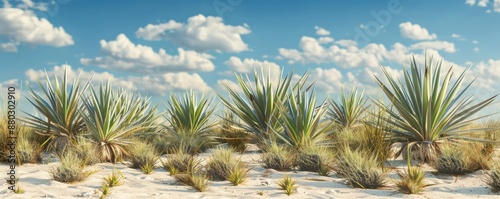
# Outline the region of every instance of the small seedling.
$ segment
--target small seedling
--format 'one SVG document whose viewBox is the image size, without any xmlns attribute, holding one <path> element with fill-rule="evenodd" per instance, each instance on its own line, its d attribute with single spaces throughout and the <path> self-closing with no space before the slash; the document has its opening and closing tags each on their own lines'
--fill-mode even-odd
<svg viewBox="0 0 500 199">
<path fill-rule="evenodd" d="M 292 179 L 293 178 L 287 175 L 277 183 L 279 185 L 280 189 L 284 190 L 285 194 L 289 195 L 293 194 L 296 190 L 296 185 L 295 187 L 296 181 Z"/>
</svg>

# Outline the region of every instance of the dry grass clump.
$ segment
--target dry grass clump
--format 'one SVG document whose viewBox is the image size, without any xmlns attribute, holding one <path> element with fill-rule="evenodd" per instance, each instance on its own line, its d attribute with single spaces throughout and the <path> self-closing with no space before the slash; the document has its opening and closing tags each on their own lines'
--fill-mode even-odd
<svg viewBox="0 0 500 199">
<path fill-rule="evenodd" d="M 487 173 L 487 177 L 484 180 L 485 183 L 489 185 L 492 189 L 493 192 L 497 192 L 500 191 L 500 171 L 499 169 L 495 169 Z"/>
<path fill-rule="evenodd" d="M 206 174 L 200 172 L 200 168 L 201 160 L 192 156 L 188 159 L 187 169 L 185 173 L 179 173 L 174 175 L 175 179 L 181 183 L 190 186 L 196 190 L 200 192 L 203 192 L 209 189 L 210 183 L 208 179 L 207 178 Z M 172 176 L 172 172 L 171 170 L 171 174 Z"/>
<path fill-rule="evenodd" d="M 280 171 L 286 171 L 290 170 L 293 166 L 295 161 L 294 155 L 287 147 L 278 145 L 279 144 L 274 143 L 267 147 L 267 151 L 262 154 L 262 161 L 263 167 L 268 168 L 274 169 Z"/>
<path fill-rule="evenodd" d="M 27 138 L 26 135 L 20 135 L 17 139 L 16 148 L 18 164 L 30 163 L 34 163 L 38 162 L 41 158 L 41 146 L 36 143 L 35 143 Z"/>
<path fill-rule="evenodd" d="M 71 150 L 67 150 L 64 154 L 58 155 L 58 158 L 60 162 L 60 165 L 52 168 L 50 172 L 54 180 L 61 182 L 69 183 L 82 181 L 95 172 L 91 171 L 86 171 L 85 168 L 86 162 L 77 156 L 77 154 Z"/>
<path fill-rule="evenodd" d="M 186 185 L 190 186 L 196 190 L 200 192 L 203 192 L 209 189 L 210 183 L 206 176 L 202 174 L 198 174 L 188 173 L 186 174 L 178 174 L 174 176 L 176 179 L 178 181 Z"/>
<path fill-rule="evenodd" d="M 108 174 L 108 176 L 104 178 L 104 184 L 111 188 L 112 187 L 118 186 L 122 184 L 122 180 L 124 180 L 125 179 L 123 175 L 119 170 L 115 168 L 111 174 Z"/>
<path fill-rule="evenodd" d="M 296 165 L 298 166 L 301 171 L 308 171 L 317 172 L 323 175 L 328 175 L 331 167 L 334 161 L 334 156 L 332 152 L 328 148 L 322 147 L 310 147 L 298 153 L 296 161 Z"/>
<path fill-rule="evenodd" d="M 78 144 L 74 145 L 72 149 L 80 159 L 85 160 L 88 166 L 89 165 L 93 165 L 100 162 L 100 160 L 97 154 L 97 150 L 94 144 L 86 138 L 82 137 L 78 138 Z"/>
<path fill-rule="evenodd" d="M 227 143 L 229 147 L 231 147 L 234 151 L 242 153 L 245 152 L 247 145 L 251 140 L 251 134 L 245 131 L 245 130 L 238 126 L 239 121 L 238 121 L 237 117 L 234 113 L 230 111 L 226 111 L 220 123 L 220 132 L 219 130 L 220 138 L 220 143 Z"/>
<path fill-rule="evenodd" d="M 436 170 L 440 173 L 454 175 L 461 175 L 473 172 L 478 170 L 485 169 L 489 169 L 491 165 L 491 157 L 487 157 L 491 155 L 482 153 L 482 146 L 477 143 L 461 143 L 458 145 L 451 145 L 449 144 L 442 147 L 441 153 L 438 157 L 436 162 L 434 166 Z"/>
<path fill-rule="evenodd" d="M 183 173 L 187 172 L 190 165 L 198 167 L 200 165 L 201 161 L 201 160 L 184 152 L 184 150 L 182 149 L 177 149 L 179 150 L 175 150 L 173 154 L 169 154 L 166 161 L 165 162 L 161 162 L 163 167 L 165 170 L 170 172 L 170 175 L 175 175 L 179 173 Z"/>
<path fill-rule="evenodd" d="M 231 170 L 232 170 L 235 165 L 237 160 L 235 159 L 233 155 L 233 151 L 230 149 L 221 148 L 215 150 L 210 158 L 207 163 L 207 173 L 211 180 L 218 181 L 222 181 L 227 179 Z"/>
<path fill-rule="evenodd" d="M 382 187 L 385 185 L 385 174 L 377 168 L 377 158 L 368 152 L 363 151 L 359 150 L 351 150 L 349 147 L 345 146 L 342 151 L 338 154 L 337 159 L 335 170 L 339 176 L 346 178 L 352 186 L 369 189 L 374 189 Z"/>
<path fill-rule="evenodd" d="M 155 147 L 146 143 L 138 141 L 137 141 L 130 147 L 129 151 L 129 155 L 128 159 L 130 160 L 132 169 L 133 168 L 145 168 L 150 169 L 154 168 L 155 165 L 160 156 L 158 152 L 156 151 Z"/>
<path fill-rule="evenodd" d="M 233 168 L 229 173 L 228 180 L 235 186 L 236 186 L 245 182 L 248 176 L 248 172 L 251 170 L 241 167 L 233 167 Z"/>
<path fill-rule="evenodd" d="M 287 175 L 283 177 L 284 178 L 277 182 L 278 185 L 281 190 L 282 190 L 289 196 L 295 192 L 296 192 L 297 187 L 295 186 L 296 182 L 296 181 L 292 179 L 293 178 Z"/>
</svg>

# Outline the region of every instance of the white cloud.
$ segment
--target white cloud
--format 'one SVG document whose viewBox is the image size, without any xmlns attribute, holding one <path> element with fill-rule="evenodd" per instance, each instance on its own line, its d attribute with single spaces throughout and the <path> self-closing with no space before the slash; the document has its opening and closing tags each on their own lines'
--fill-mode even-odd
<svg viewBox="0 0 500 199">
<path fill-rule="evenodd" d="M 466 39 L 461 35 L 453 33 L 451 36 L 453 36 L 451 37 L 457 39 L 461 41 L 466 41 Z"/>
<path fill-rule="evenodd" d="M 490 0 L 479 0 L 477 4 L 477 6 L 482 7 L 486 7 L 489 1 Z"/>
<path fill-rule="evenodd" d="M 437 38 L 436 34 L 432 33 L 431 35 L 428 30 L 424 28 L 417 24 L 413 24 L 410 22 L 407 22 L 399 24 L 401 36 L 414 40 L 432 40 Z"/>
<path fill-rule="evenodd" d="M 31 0 L 21 0 L 21 3 L 17 5 L 18 8 L 25 9 L 30 9 L 43 11 L 47 11 L 48 7 L 48 4 L 43 2 L 38 3 Z"/>
<path fill-rule="evenodd" d="M 10 42 L 8 43 L 0 43 L 0 51 L 11 52 L 17 52 L 17 45 L 14 43 Z"/>
<path fill-rule="evenodd" d="M 188 89 L 192 89 L 198 91 L 207 91 L 209 88 L 202 78 L 197 73 L 191 74 L 185 72 L 156 74 L 151 75 L 118 77 L 108 72 L 104 72 L 86 71 L 81 68 L 74 69 L 69 65 L 65 64 L 60 66 L 55 66 L 50 70 L 46 71 L 50 78 L 55 75 L 59 77 L 63 76 L 65 70 L 67 71 L 68 79 L 72 80 L 77 78 L 79 76 L 83 83 L 91 79 L 94 84 L 103 83 L 109 81 L 113 86 L 122 88 L 133 91 L 138 91 L 152 95 L 165 95 L 173 91 L 182 91 Z M 45 70 L 38 70 L 30 69 L 25 72 L 27 79 L 31 82 L 36 82 L 38 78 L 45 79 Z"/>
<path fill-rule="evenodd" d="M 478 44 L 478 41 L 477 40 L 473 40 L 472 43 L 474 44 Z"/>
<path fill-rule="evenodd" d="M 230 88 L 233 91 L 240 93 L 243 91 L 239 85 L 235 82 L 228 79 L 221 79 L 217 81 L 217 85 L 216 87 L 219 93 L 223 93 L 223 92 L 227 91 L 227 90 L 226 86 Z"/>
<path fill-rule="evenodd" d="M 137 37 L 147 40 L 168 40 L 182 47 L 192 49 L 198 51 L 206 51 L 213 50 L 221 52 L 239 52 L 248 50 L 248 45 L 242 40 L 241 36 L 250 33 L 248 26 L 233 26 L 224 24 L 222 18 L 210 16 L 206 17 L 202 15 L 197 15 L 192 17 L 188 18 L 187 24 L 181 23 L 171 20 L 169 22 L 155 25 L 149 23 L 147 26 L 139 28 L 135 33 Z"/>
<path fill-rule="evenodd" d="M 275 63 L 266 61 L 261 61 L 249 58 L 245 58 L 244 61 L 237 57 L 233 56 L 223 63 L 229 67 L 230 71 L 223 72 L 227 74 L 232 72 L 241 73 L 252 73 L 255 71 L 259 72 L 263 71 L 265 75 L 269 74 L 272 81 L 278 81 L 281 75 L 281 71 L 280 66 Z"/>
<path fill-rule="evenodd" d="M 476 52 L 479 52 L 481 50 L 477 47 L 476 46 L 473 50 Z"/>
<path fill-rule="evenodd" d="M 12 49 L 18 49 L 12 47 L 12 44 L 16 46 L 25 43 L 31 45 L 44 45 L 58 47 L 73 45 L 74 43 L 72 36 L 66 33 L 63 27 L 54 27 L 46 18 L 39 18 L 31 12 L 16 8 L 0 8 L 0 33 L 0 37 L 6 37 L 10 42 L 6 44 L 1 44 L 4 46 L 9 44 L 9 48 L 2 47 L 0 50 L 5 50 L 9 52 L 16 52 Z"/>
<path fill-rule="evenodd" d="M 466 4 L 471 5 L 469 6 L 474 6 L 477 1 L 477 7 L 489 7 L 490 1 L 488 0 L 477 0 L 479 1 L 473 0 L 466 0 Z M 493 8 L 489 8 L 485 11 L 488 13 L 491 13 L 493 9 L 494 13 L 495 12 L 500 12 L 500 0 L 493 0 L 491 5 L 492 5 Z"/>
<path fill-rule="evenodd" d="M 320 37 L 318 40 L 320 44 L 325 44 L 330 43 L 334 41 L 334 39 L 330 37 Z"/>
<path fill-rule="evenodd" d="M 76 80 L 79 76 L 82 83 L 92 80 L 93 83 L 104 83 L 108 81 L 115 86 L 120 87 L 131 90 L 136 90 L 132 82 L 127 81 L 123 79 L 116 77 L 112 74 L 108 72 L 103 72 L 101 73 L 93 71 L 84 71 L 82 68 L 74 69 L 68 64 L 64 64 L 60 66 L 55 66 L 51 69 L 46 71 L 48 76 L 51 78 L 55 76 L 60 77 L 64 76 L 64 71 L 68 72 L 67 73 L 67 78 L 70 80 Z M 35 82 L 39 79 L 45 80 L 45 70 L 40 70 L 30 69 L 25 72 L 25 75 L 30 82 Z"/>
<path fill-rule="evenodd" d="M 10 80 L 5 81 L 1 82 L 0 83 L 0 91 L 4 92 L 8 90 L 6 89 L 9 87 L 15 87 L 17 90 L 19 87 L 19 83 L 18 79 L 12 79 Z M 0 111 L 2 108 L 4 107 L 0 108 Z M 4 97 L 3 99 L 5 99 Z"/>
<path fill-rule="evenodd" d="M 316 68 L 310 71 L 310 75 L 307 81 L 308 84 L 314 83 L 316 89 L 328 93 L 338 92 L 343 85 L 342 80 L 343 80 L 343 76 L 341 72 L 335 68 L 326 69 L 322 68 Z M 296 74 L 292 77 L 296 82 L 301 76 Z"/>
<path fill-rule="evenodd" d="M 317 35 L 324 36 L 330 35 L 330 31 L 327 30 L 321 27 L 317 26 L 313 27 L 315 28 L 316 32 Z"/>
<path fill-rule="evenodd" d="M 474 6 L 476 2 L 476 0 L 466 0 L 465 4 L 467 4 L 471 6 Z"/>
<path fill-rule="evenodd" d="M 110 41 L 100 40 L 101 52 L 105 57 L 87 58 L 81 58 L 80 62 L 85 65 L 96 65 L 102 68 L 123 71 L 136 72 L 145 74 L 179 71 L 212 71 L 215 67 L 211 61 L 214 57 L 204 53 L 200 53 L 193 51 L 185 50 L 181 48 L 177 48 L 178 55 L 168 55 L 165 50 L 161 49 L 156 53 L 151 47 L 133 43 L 123 34 L 119 34 L 115 40 Z"/>
<path fill-rule="evenodd" d="M 410 49 L 423 49 L 423 50 L 431 48 L 431 49 L 442 50 L 449 53 L 453 53 L 456 51 L 454 43 L 443 41 L 424 41 L 426 42 L 421 42 L 414 44 L 410 46 Z"/>
<path fill-rule="evenodd" d="M 472 67 L 468 73 L 471 78 L 480 77 L 475 80 L 476 82 L 472 85 L 479 89 L 477 91 L 482 94 L 492 95 L 492 93 L 498 92 L 498 87 L 496 86 L 500 84 L 500 60 L 489 59 L 488 61 L 482 61 Z"/>
</svg>

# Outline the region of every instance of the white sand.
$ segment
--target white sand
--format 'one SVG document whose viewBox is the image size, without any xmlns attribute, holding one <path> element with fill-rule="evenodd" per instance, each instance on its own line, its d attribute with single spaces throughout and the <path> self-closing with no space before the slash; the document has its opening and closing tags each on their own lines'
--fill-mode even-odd
<svg viewBox="0 0 500 199">
<path fill-rule="evenodd" d="M 243 185 L 233 186 L 228 181 L 216 182 L 211 182 L 211 186 L 207 192 L 198 192 L 187 186 L 181 185 L 162 168 L 156 168 L 154 173 L 150 175 L 143 174 L 140 170 L 129 168 L 126 162 L 117 164 L 103 163 L 88 167 L 86 169 L 99 170 L 84 181 L 72 184 L 63 183 L 51 180 L 49 169 L 59 163 L 39 164 L 25 164 L 17 168 L 17 175 L 20 179 L 21 186 L 26 192 L 22 194 L 15 194 L 7 191 L 7 183 L 3 181 L 0 193 L 0 198 L 98 198 L 100 194 L 99 190 L 103 182 L 103 178 L 112 172 L 114 167 L 118 168 L 126 178 L 121 186 L 113 187 L 107 198 L 113 199 L 132 198 L 208 198 L 220 199 L 227 198 L 431 198 L 442 199 L 451 198 L 455 199 L 462 198 L 500 198 L 500 195 L 491 192 L 490 188 L 481 180 L 486 177 L 485 171 L 480 171 L 457 178 L 447 175 L 432 175 L 432 168 L 426 167 L 427 172 L 426 181 L 435 185 L 426 188 L 422 194 L 416 195 L 408 195 L 399 193 L 394 187 L 394 181 L 399 179 L 396 169 L 391 171 L 387 174 L 389 180 L 387 188 L 376 190 L 353 188 L 346 184 L 345 180 L 333 174 L 327 177 L 311 172 L 279 172 L 261 167 L 258 162 L 261 154 L 254 152 L 242 154 L 242 159 L 252 168 L 248 179 Z M 298 192 L 290 196 L 285 195 L 275 183 L 286 174 L 297 180 Z M 7 178 L 8 165 L 4 163 L 0 165 L 0 172 L 3 178 Z M 391 162 L 399 169 L 405 169 L 404 161 L 396 160 Z M 199 156 L 205 159 L 209 157 L 211 153 L 204 153 Z M 260 191 L 264 196 L 258 195 Z"/>
</svg>

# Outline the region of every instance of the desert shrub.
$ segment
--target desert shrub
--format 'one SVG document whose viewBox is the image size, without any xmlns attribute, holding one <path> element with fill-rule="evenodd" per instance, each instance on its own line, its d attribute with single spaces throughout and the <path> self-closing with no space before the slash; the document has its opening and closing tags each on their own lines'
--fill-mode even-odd
<svg viewBox="0 0 500 199">
<path fill-rule="evenodd" d="M 245 164 L 239 159 L 235 158 L 233 154 L 235 152 L 231 149 L 221 148 L 215 150 L 210 158 L 207 163 L 207 173 L 211 180 L 219 181 L 224 180 L 229 180 L 231 173 L 235 173 L 232 177 L 240 177 L 240 170 L 245 170 Z"/>
<path fill-rule="evenodd" d="M 472 172 L 471 166 L 471 162 L 466 153 L 461 150 L 456 146 L 444 145 L 442 148 L 441 153 L 438 157 L 435 163 L 434 167 L 439 173 L 455 175 L 461 175 L 466 174 Z"/>
<path fill-rule="evenodd" d="M 83 181 L 94 172 L 90 171 L 86 171 L 85 168 L 86 162 L 78 157 L 75 152 L 71 150 L 67 150 L 64 154 L 58 156 L 59 162 L 60 160 L 60 165 L 52 168 L 51 173 L 53 179 L 60 182 L 64 182 L 69 183 Z"/>
<path fill-rule="evenodd" d="M 183 149 L 177 149 L 179 150 L 175 150 L 173 154 L 169 154 L 166 161 L 164 163 L 162 160 L 162 165 L 165 170 L 170 172 L 171 175 L 174 175 L 178 173 L 184 173 L 188 171 L 190 166 L 194 168 L 191 168 L 195 170 L 201 165 L 201 161 L 200 159 L 185 153 Z"/>
<path fill-rule="evenodd" d="M 280 171 L 285 171 L 290 170 L 293 166 L 295 161 L 294 154 L 287 147 L 278 145 L 278 144 L 273 143 L 275 144 L 270 144 L 270 146 L 266 148 L 268 149 L 262 155 L 262 163 L 263 167 L 268 168 L 274 169 Z"/>
<path fill-rule="evenodd" d="M 196 190 L 200 192 L 202 192 L 206 191 L 210 187 L 210 183 L 206 176 L 202 174 L 191 173 L 187 173 L 185 174 L 178 174 L 174 176 L 176 180 L 186 185 L 190 186 Z"/>
<path fill-rule="evenodd" d="M 333 163 L 334 159 L 334 155 L 328 148 L 322 147 L 311 147 L 299 152 L 296 160 L 296 164 L 301 171 L 307 171 L 318 172 L 322 171 L 327 174 L 329 169 Z"/>
<path fill-rule="evenodd" d="M 159 155 L 155 148 L 151 145 L 143 142 L 137 141 L 135 141 L 133 145 L 130 146 L 128 159 L 130 160 L 132 169 L 133 168 L 139 168 L 144 167 L 147 165 L 150 167 L 154 167 L 156 163 L 159 158 Z"/>
<path fill-rule="evenodd" d="M 35 163 L 39 161 L 41 157 L 41 146 L 29 140 L 26 135 L 20 134 L 19 135 L 17 139 L 16 148 L 18 163 L 18 164 L 31 163 Z"/>
<path fill-rule="evenodd" d="M 297 187 L 295 186 L 296 182 L 293 178 L 287 175 L 282 179 L 277 182 L 277 183 L 280 189 L 284 191 L 288 196 L 296 192 Z"/>
<path fill-rule="evenodd" d="M 468 96 L 464 94 L 473 82 L 466 83 L 464 88 L 460 88 L 465 79 L 468 69 L 463 70 L 457 79 L 453 79 L 453 68 L 450 68 L 443 76 L 441 73 L 442 65 L 442 61 L 435 63 L 432 59 L 428 60 L 426 59 L 423 67 L 419 67 L 414 56 L 411 57 L 409 67 L 404 68 L 403 74 L 403 79 L 396 79 L 385 67 L 381 67 L 388 82 L 386 83 L 375 77 L 379 86 L 390 101 L 395 109 L 388 108 L 384 102 L 377 102 L 378 106 L 386 110 L 391 118 L 387 121 L 396 127 L 393 132 L 397 141 L 411 145 L 411 156 L 416 160 L 428 163 L 434 162 L 439 152 L 439 143 L 445 140 L 460 140 L 469 138 L 468 132 L 464 131 L 460 128 L 480 119 L 484 117 L 474 115 L 495 101 L 496 95 L 481 101 L 477 102 L 470 100 L 474 96 Z M 475 128 L 468 131 L 480 131 L 481 129 Z M 402 149 L 407 149 L 407 147 L 402 147 Z"/>
<path fill-rule="evenodd" d="M 206 98 L 204 95 L 197 97 L 194 91 L 190 90 L 185 93 L 182 97 L 172 94 L 169 101 L 165 104 L 167 113 L 165 117 L 169 125 L 164 125 L 169 149 L 177 149 L 184 146 L 185 152 L 190 154 L 194 154 L 204 150 L 212 146 L 216 143 L 216 138 L 214 131 L 217 124 L 212 117 L 215 110 L 215 105 L 213 99 Z"/>
<path fill-rule="evenodd" d="M 86 165 L 93 165 L 100 162 L 100 160 L 98 156 L 96 147 L 95 146 L 92 142 L 87 139 L 83 137 L 79 137 L 78 139 L 78 143 L 72 148 L 70 150 L 74 151 L 79 158 L 83 160 L 88 164 Z"/>
<path fill-rule="evenodd" d="M 349 147 L 345 146 L 342 150 L 337 156 L 337 158 L 335 170 L 339 176 L 346 178 L 351 185 L 352 186 L 363 188 L 372 189 L 383 187 L 385 184 L 385 174 L 377 168 L 378 164 L 377 161 L 377 157 L 374 157 L 371 153 L 360 150 L 351 150 Z"/>
<path fill-rule="evenodd" d="M 492 167 L 493 154 L 488 150 L 491 150 L 486 148 L 490 147 L 485 143 L 481 143 L 473 142 L 471 143 L 467 143 L 463 145 L 461 145 L 460 150 L 464 151 L 469 161 L 469 168 L 471 171 L 484 170 L 488 170 Z"/>
<path fill-rule="evenodd" d="M 500 171 L 499 169 L 495 169 L 487 173 L 487 177 L 484 179 L 485 183 L 489 185 L 492 189 L 495 193 L 496 192 L 500 191 Z"/>
</svg>

